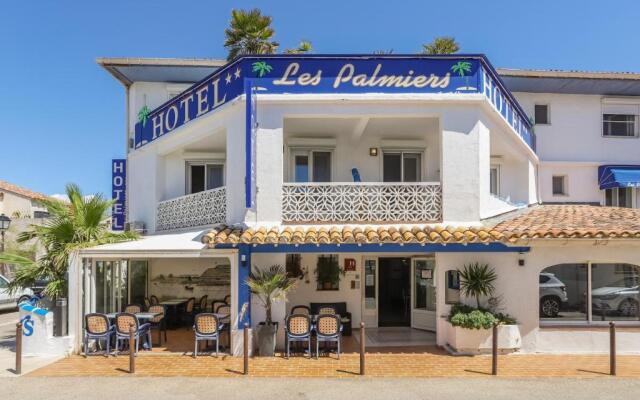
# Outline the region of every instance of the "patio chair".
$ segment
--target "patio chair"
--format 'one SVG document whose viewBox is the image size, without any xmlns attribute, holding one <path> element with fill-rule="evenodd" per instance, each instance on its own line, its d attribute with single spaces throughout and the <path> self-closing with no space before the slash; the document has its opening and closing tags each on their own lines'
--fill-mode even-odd
<svg viewBox="0 0 640 400">
<path fill-rule="evenodd" d="M 156 305 L 149 307 L 148 312 L 155 313 L 162 313 L 162 315 L 157 316 L 149 320 L 150 328 L 152 330 L 157 329 L 159 337 L 159 345 L 162 346 L 162 336 L 164 331 L 164 337 L 165 343 L 167 340 L 167 325 L 165 315 L 166 314 L 165 307 L 161 305 Z"/>
<path fill-rule="evenodd" d="M 309 359 L 312 357 L 311 346 L 311 334 L 312 326 L 310 317 L 308 315 L 298 314 L 291 314 L 286 319 L 285 325 L 286 345 L 286 350 L 287 358 L 290 358 L 290 342 L 308 342 Z"/>
<path fill-rule="evenodd" d="M 227 304 L 219 305 L 215 312 L 218 316 L 219 320 L 225 326 L 220 330 L 227 333 L 228 340 L 228 344 L 230 347 L 230 327 L 231 329 L 230 319 L 231 307 Z"/>
<path fill-rule="evenodd" d="M 294 314 L 311 315 L 311 311 L 310 307 L 303 305 L 296 305 L 292 307 L 291 310 L 290 314 Z"/>
<path fill-rule="evenodd" d="M 141 312 L 142 311 L 142 307 L 140 305 L 136 304 L 128 304 L 130 305 L 126 305 L 123 311 L 125 313 L 136 314 Z"/>
<path fill-rule="evenodd" d="M 228 304 L 230 304 L 231 296 L 232 295 L 226 295 L 223 299 L 224 302 Z"/>
<path fill-rule="evenodd" d="M 130 336 L 130 328 L 132 324 L 134 328 L 135 354 L 138 354 L 140 339 L 146 335 L 150 351 L 152 348 L 152 342 L 151 337 L 150 324 L 147 323 L 140 325 L 138 319 L 134 314 L 128 313 L 120 313 L 116 315 L 115 331 L 116 335 L 115 356 L 118 355 L 120 340 L 129 342 Z"/>
<path fill-rule="evenodd" d="M 151 305 L 159 305 L 160 302 L 159 301 L 157 297 L 158 296 L 152 295 L 150 297 L 150 301 Z"/>
<path fill-rule="evenodd" d="M 188 330 L 188 327 L 193 325 L 195 312 L 194 313 L 195 303 L 195 298 L 191 296 L 186 303 L 183 313 L 181 314 L 181 318 L 183 323 L 187 328 Z"/>
<path fill-rule="evenodd" d="M 216 315 L 211 313 L 200 313 L 195 316 L 193 327 L 195 334 L 194 358 L 197 357 L 198 347 L 199 341 L 203 340 L 206 342 L 210 340 L 215 340 L 216 344 L 216 357 L 218 356 L 219 350 L 219 339 L 221 330 L 224 328 L 224 324 L 220 323 Z"/>
<path fill-rule="evenodd" d="M 227 305 L 227 303 L 222 300 L 213 300 L 212 302 L 211 311 L 212 313 L 216 313 L 217 309 L 221 306 L 223 305 Z"/>
<path fill-rule="evenodd" d="M 149 310 L 149 309 L 151 305 L 151 303 L 148 297 L 144 297 L 144 304 L 145 310 Z"/>
<path fill-rule="evenodd" d="M 335 307 L 331 306 L 323 306 L 318 309 L 318 315 L 337 315 L 337 313 Z"/>
<path fill-rule="evenodd" d="M 110 325 L 108 317 L 104 314 L 94 313 L 85 315 L 85 332 L 83 344 L 84 344 L 84 351 L 85 357 L 89 355 L 88 350 L 88 343 L 90 339 L 96 340 L 99 344 L 102 339 L 106 342 L 106 348 L 104 353 L 104 357 L 108 357 L 110 350 L 111 338 L 114 331 L 114 326 Z"/>
<path fill-rule="evenodd" d="M 203 296 L 202 296 L 196 305 L 195 304 L 194 310 L 196 313 L 201 312 L 205 312 L 207 311 L 208 297 L 209 296 L 205 295 Z"/>
<path fill-rule="evenodd" d="M 324 314 L 318 316 L 315 324 L 316 338 L 316 359 L 318 358 L 319 352 L 319 343 L 322 342 L 328 343 L 329 342 L 337 342 L 337 357 L 340 358 L 341 340 L 341 327 L 340 316 Z"/>
<path fill-rule="evenodd" d="M 362 181 L 361 180 L 360 174 L 357 168 L 352 168 L 351 170 L 353 181 L 357 183 Z"/>
</svg>

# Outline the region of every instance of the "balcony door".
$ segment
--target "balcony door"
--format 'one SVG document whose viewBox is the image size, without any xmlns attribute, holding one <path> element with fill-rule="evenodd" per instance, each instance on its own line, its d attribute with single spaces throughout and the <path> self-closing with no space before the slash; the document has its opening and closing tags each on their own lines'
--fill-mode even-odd
<svg viewBox="0 0 640 400">
<path fill-rule="evenodd" d="M 187 194 L 191 194 L 213 189 L 224 186 L 224 166 L 222 163 L 190 162 L 187 166 Z"/>
<path fill-rule="evenodd" d="M 417 152 L 395 152 L 393 151 L 389 152 L 385 151 L 383 155 L 383 182 L 421 182 L 422 160 L 422 154 Z"/>
<path fill-rule="evenodd" d="M 295 183 L 319 182 L 332 182 L 332 152 L 328 150 L 294 150 L 291 155 L 292 164 L 291 169 L 291 175 Z"/>
<path fill-rule="evenodd" d="M 435 259 L 431 258 L 412 258 L 412 277 L 411 281 L 412 291 L 412 307 L 411 326 L 414 328 L 433 331 L 436 331 L 436 272 Z"/>
</svg>

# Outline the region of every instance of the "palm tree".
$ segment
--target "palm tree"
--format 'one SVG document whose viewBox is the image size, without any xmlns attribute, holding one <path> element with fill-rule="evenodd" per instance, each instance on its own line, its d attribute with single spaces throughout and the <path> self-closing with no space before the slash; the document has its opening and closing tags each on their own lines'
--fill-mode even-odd
<svg viewBox="0 0 640 400">
<path fill-rule="evenodd" d="M 286 49 L 285 52 L 287 54 L 298 54 L 309 53 L 313 50 L 311 42 L 303 40 L 299 44 L 297 48 L 290 49 Z"/>
<path fill-rule="evenodd" d="M 430 43 L 423 45 L 423 53 L 432 55 L 445 54 L 451 54 L 455 53 L 459 51 L 459 46 L 453 37 L 437 37 Z"/>
<path fill-rule="evenodd" d="M 274 265 L 266 269 L 257 269 L 251 273 L 246 282 L 252 294 L 256 295 L 263 305 L 265 309 L 266 316 L 265 321 L 266 325 L 272 325 L 272 302 L 280 300 L 285 300 L 288 292 L 295 287 L 297 279 L 288 277 L 286 272 L 282 266 L 278 265 Z"/>
<path fill-rule="evenodd" d="M 252 64 L 252 71 L 256 73 L 258 77 L 262 77 L 272 71 L 273 67 L 264 61 L 257 61 Z"/>
<path fill-rule="evenodd" d="M 497 278 L 495 271 L 486 264 L 481 265 L 477 262 L 474 264 L 465 265 L 463 271 L 459 271 L 460 277 L 460 287 L 463 295 L 467 297 L 475 297 L 477 308 L 480 308 L 480 296 L 491 296 L 495 289 L 493 284 Z"/>
<path fill-rule="evenodd" d="M 67 282 L 67 274 L 69 257 L 78 250 L 102 244 L 111 243 L 135 239 L 137 235 L 131 232 L 118 233 L 110 231 L 108 221 L 108 212 L 114 201 L 104 199 L 100 194 L 90 197 L 85 197 L 77 185 L 69 184 L 66 188 L 69 203 L 49 198 L 40 201 L 47 209 L 50 216 L 43 225 L 31 225 L 28 230 L 19 234 L 17 240 L 20 244 L 35 239 L 41 244 L 45 251 L 44 255 L 35 261 L 17 254 L 0 253 L 0 263 L 4 263 L 18 265 L 15 277 L 9 284 L 9 290 L 13 292 L 30 285 L 37 279 L 44 279 L 49 282 L 44 291 L 46 295 L 53 299 L 66 296 L 68 287 Z"/>
<path fill-rule="evenodd" d="M 263 15 L 259 9 L 256 8 L 249 11 L 241 10 L 232 10 L 231 19 L 229 28 L 225 29 L 225 41 L 224 45 L 229 52 L 226 60 L 231 60 L 241 55 L 258 54 L 274 54 L 280 44 L 272 40 L 275 32 L 271 25 L 273 19 L 269 16 Z"/>
<path fill-rule="evenodd" d="M 464 77 L 466 73 L 471 72 L 471 63 L 469 62 L 463 61 L 459 61 L 451 67 L 451 71 L 458 74 L 459 76 Z"/>
<path fill-rule="evenodd" d="M 138 115 L 138 122 L 141 122 L 143 126 L 145 126 L 151 112 L 149 108 L 145 105 L 139 110 Z"/>
</svg>

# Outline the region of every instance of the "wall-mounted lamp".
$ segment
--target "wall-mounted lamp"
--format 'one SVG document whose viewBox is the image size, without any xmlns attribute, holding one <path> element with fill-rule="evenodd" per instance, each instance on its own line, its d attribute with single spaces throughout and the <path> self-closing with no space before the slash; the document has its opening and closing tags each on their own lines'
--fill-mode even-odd
<svg viewBox="0 0 640 400">
<path fill-rule="evenodd" d="M 241 265 L 244 267 L 246 267 L 247 261 L 247 256 L 245 254 L 241 254 L 240 257 Z"/>
<path fill-rule="evenodd" d="M 519 252 L 518 266 L 523 267 L 525 266 L 525 262 L 524 255 L 525 253 L 522 251 Z"/>
<path fill-rule="evenodd" d="M 369 155 L 372 156 L 378 156 L 378 148 L 374 147 L 371 147 L 369 150 Z"/>
</svg>

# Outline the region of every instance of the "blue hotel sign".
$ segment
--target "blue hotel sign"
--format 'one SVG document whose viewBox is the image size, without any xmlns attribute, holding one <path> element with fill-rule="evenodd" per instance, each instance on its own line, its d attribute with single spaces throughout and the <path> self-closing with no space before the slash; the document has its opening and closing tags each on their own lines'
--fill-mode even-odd
<svg viewBox="0 0 640 400">
<path fill-rule="evenodd" d="M 245 93 L 245 80 L 252 89 L 264 94 L 298 93 L 302 94 L 323 93 L 483 93 L 492 105 L 532 148 L 533 140 L 530 121 L 515 100 L 502 84 L 493 68 L 483 56 L 448 56 L 444 57 L 396 56 L 273 56 L 243 57 L 222 68 L 178 96 L 151 112 L 141 110 L 135 133 L 135 147 L 138 148 L 167 134 L 187 123 L 209 113 Z"/>
<path fill-rule="evenodd" d="M 114 159 L 112 162 L 112 198 L 114 202 L 112 206 L 112 230 L 117 231 L 122 231 L 124 228 L 126 213 L 125 207 L 126 201 L 126 159 Z"/>
</svg>

